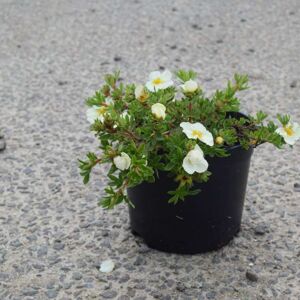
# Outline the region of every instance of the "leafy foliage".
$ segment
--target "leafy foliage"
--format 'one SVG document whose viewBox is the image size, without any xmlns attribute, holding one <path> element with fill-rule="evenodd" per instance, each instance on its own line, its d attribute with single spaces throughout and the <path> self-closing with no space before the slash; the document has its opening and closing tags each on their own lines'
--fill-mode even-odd
<svg viewBox="0 0 300 300">
<path fill-rule="evenodd" d="M 99 203 L 106 208 L 111 208 L 124 201 L 131 204 L 125 192 L 128 187 L 133 187 L 144 182 L 154 182 L 158 171 L 169 172 L 178 184 L 177 189 L 169 192 L 170 196 L 169 202 L 174 203 L 184 200 L 186 196 L 195 194 L 200 191 L 193 189 L 194 182 L 205 182 L 209 180 L 210 172 L 187 174 L 182 167 L 182 161 L 189 151 L 194 148 L 197 142 L 188 138 L 182 131 L 179 125 L 183 121 L 192 123 L 201 122 L 212 134 L 215 140 L 218 136 L 220 142 L 211 147 L 199 141 L 198 142 L 205 156 L 212 156 L 224 157 L 228 155 L 227 148 L 240 143 L 245 149 L 267 142 L 274 144 L 278 148 L 282 147 L 285 143 L 282 137 L 274 131 L 278 128 L 273 121 L 266 121 L 268 115 L 260 111 L 254 116 L 247 118 L 237 117 L 234 113 L 240 111 L 240 102 L 236 93 L 248 89 L 248 76 L 235 74 L 233 81 L 229 81 L 225 89 L 216 91 L 209 99 L 200 88 L 192 93 L 183 93 L 180 100 L 175 100 L 177 90 L 173 86 L 153 92 L 145 90 L 147 94 L 146 101 L 140 101 L 135 97 L 135 84 L 124 85 L 118 82 L 119 72 L 105 76 L 105 83 L 94 95 L 86 100 L 87 107 L 105 107 L 105 117 L 103 122 L 97 120 L 91 125 L 91 129 L 99 140 L 101 153 L 98 157 L 95 153 L 88 153 L 86 160 L 79 160 L 80 173 L 85 184 L 89 181 L 92 169 L 98 164 L 109 163 L 110 167 L 108 174 L 109 183 L 105 190 L 106 195 Z M 117 169 L 113 159 L 123 152 L 127 153 L 131 159 L 130 169 L 122 170 Z M 156 103 L 160 103 L 166 106 L 166 116 L 164 120 L 156 119 L 151 112 L 151 106 Z M 181 83 L 197 78 L 195 72 L 179 70 L 176 74 Z M 278 115 L 277 118 L 282 125 L 287 125 L 290 119 L 289 115 Z M 112 99 L 112 103 L 107 103 L 108 98 Z M 123 116 L 126 110 L 127 115 Z"/>
</svg>

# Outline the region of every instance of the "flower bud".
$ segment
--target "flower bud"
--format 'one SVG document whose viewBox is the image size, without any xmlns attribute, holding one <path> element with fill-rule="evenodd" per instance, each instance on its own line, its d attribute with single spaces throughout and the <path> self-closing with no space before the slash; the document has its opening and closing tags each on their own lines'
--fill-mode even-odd
<svg viewBox="0 0 300 300">
<path fill-rule="evenodd" d="M 189 79 L 191 80 L 186 81 L 185 83 L 181 85 L 181 87 L 184 93 L 193 93 L 198 89 L 198 85 L 196 81 Z"/>
<path fill-rule="evenodd" d="M 159 103 L 156 103 L 151 106 L 151 111 L 154 116 L 158 119 L 163 119 L 161 120 L 165 119 L 166 115 L 165 110 L 166 112 L 166 108 L 163 104 Z"/>
<path fill-rule="evenodd" d="M 122 152 L 121 155 L 114 157 L 113 161 L 117 168 L 121 170 L 125 170 L 129 168 L 131 164 L 131 160 L 129 156 L 124 152 Z"/>
<path fill-rule="evenodd" d="M 215 140 L 216 144 L 218 144 L 220 145 L 224 143 L 224 139 L 220 136 L 218 136 L 218 138 L 217 136 Z"/>
<path fill-rule="evenodd" d="M 136 99 L 143 103 L 144 102 L 146 101 L 149 95 L 148 94 L 145 90 L 144 86 L 140 84 L 138 84 L 135 89 L 135 95 Z"/>
</svg>

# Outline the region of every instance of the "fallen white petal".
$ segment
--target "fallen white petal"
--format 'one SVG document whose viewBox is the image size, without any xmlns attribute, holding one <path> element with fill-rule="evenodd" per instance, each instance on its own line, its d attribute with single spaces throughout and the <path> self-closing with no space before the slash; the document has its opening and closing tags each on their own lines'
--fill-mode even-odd
<svg viewBox="0 0 300 300">
<path fill-rule="evenodd" d="M 99 272 L 107 273 L 112 272 L 115 266 L 114 262 L 110 259 L 109 259 L 107 260 L 106 260 L 102 262 L 99 270 L 101 271 Z"/>
</svg>

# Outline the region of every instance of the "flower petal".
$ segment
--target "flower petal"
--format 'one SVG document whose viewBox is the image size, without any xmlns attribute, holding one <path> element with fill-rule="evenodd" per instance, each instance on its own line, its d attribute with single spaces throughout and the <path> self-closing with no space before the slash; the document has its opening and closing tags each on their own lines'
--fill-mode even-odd
<svg viewBox="0 0 300 300">
<path fill-rule="evenodd" d="M 161 84 L 160 83 L 157 87 L 157 91 L 159 89 L 165 89 L 173 85 L 173 81 L 171 80 L 165 82 Z"/>
<path fill-rule="evenodd" d="M 191 163 L 187 155 L 183 160 L 183 164 L 182 165 L 185 171 L 189 174 L 193 174 L 195 171 L 194 165 Z"/>
<path fill-rule="evenodd" d="M 161 76 L 161 72 L 159 71 L 154 71 L 150 73 L 149 78 L 150 81 L 154 80 L 156 78 Z"/>
<path fill-rule="evenodd" d="M 151 83 L 153 82 L 149 81 L 146 83 L 146 87 L 149 91 L 154 92 L 155 92 L 155 86 Z"/>
<path fill-rule="evenodd" d="M 291 136 L 291 137 L 287 135 L 283 137 L 286 143 L 290 145 L 294 145 L 298 139 L 296 136 Z"/>
<path fill-rule="evenodd" d="M 100 272 L 106 273 L 110 273 L 112 270 L 113 272 L 113 270 L 115 266 L 114 262 L 110 259 L 103 261 L 100 266 Z"/>
<path fill-rule="evenodd" d="M 198 173 L 202 173 L 206 171 L 208 168 L 208 163 L 203 156 L 201 159 L 199 159 L 195 165 L 195 167 L 194 167 L 196 172 Z"/>
<path fill-rule="evenodd" d="M 275 131 L 276 133 L 282 136 L 285 136 L 286 134 L 286 133 L 283 127 L 279 127 L 281 128 L 277 128 Z"/>
<path fill-rule="evenodd" d="M 172 73 L 168 70 L 164 70 L 166 71 L 162 72 L 161 77 L 164 81 L 171 81 L 172 75 Z"/>
<path fill-rule="evenodd" d="M 201 141 L 206 144 L 210 146 L 213 146 L 214 144 L 214 140 L 212 135 L 209 131 L 205 130 L 205 132 L 203 134 L 202 138 L 200 138 Z"/>
<path fill-rule="evenodd" d="M 98 108 L 99 109 L 101 108 L 97 106 L 93 106 L 93 107 L 88 108 L 86 114 L 88 122 L 90 122 L 92 125 L 96 120 L 100 120 L 102 122 L 104 121 L 104 117 L 97 112 Z"/>
<path fill-rule="evenodd" d="M 193 123 L 193 129 L 197 130 L 201 132 L 207 131 L 204 125 L 199 122 L 195 123 Z"/>
<path fill-rule="evenodd" d="M 180 126 L 183 130 L 183 131 L 186 135 L 188 138 L 195 139 L 195 137 L 193 137 L 192 133 L 193 127 L 192 129 L 192 124 L 188 122 L 182 122 L 181 121 Z"/>
<path fill-rule="evenodd" d="M 139 99 L 142 95 L 144 91 L 144 86 L 140 84 L 137 84 L 135 88 L 135 95 L 136 99 Z"/>
<path fill-rule="evenodd" d="M 204 157 L 204 154 L 202 150 L 198 144 L 196 144 L 194 148 L 194 150 L 196 150 L 198 152 Z"/>
</svg>

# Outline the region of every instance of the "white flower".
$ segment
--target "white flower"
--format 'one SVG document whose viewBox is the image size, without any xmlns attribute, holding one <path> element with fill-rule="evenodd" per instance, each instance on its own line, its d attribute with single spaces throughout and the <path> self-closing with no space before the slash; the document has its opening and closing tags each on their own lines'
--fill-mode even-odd
<svg viewBox="0 0 300 300">
<path fill-rule="evenodd" d="M 130 115 L 129 115 L 127 110 L 123 111 L 123 113 L 119 116 L 122 118 L 126 118 L 127 115 L 130 119 Z"/>
<path fill-rule="evenodd" d="M 300 138 L 300 127 L 298 123 L 288 123 L 287 125 L 280 128 L 276 129 L 276 133 L 277 133 L 283 137 L 285 142 L 290 145 L 294 145 L 296 141 Z"/>
<path fill-rule="evenodd" d="M 87 116 L 87 120 L 92 124 L 97 120 L 101 121 L 102 123 L 104 120 L 104 116 L 107 110 L 108 109 L 104 106 L 95 106 L 94 104 L 94 106 L 88 109 L 86 114 Z"/>
<path fill-rule="evenodd" d="M 87 116 L 87 120 L 92 124 L 97 120 L 101 121 L 99 122 L 104 122 L 104 118 L 107 111 L 107 106 L 113 104 L 113 100 L 111 97 L 107 97 L 105 100 L 105 105 L 99 106 L 97 106 L 95 105 L 88 109 L 87 110 L 86 114 Z"/>
<path fill-rule="evenodd" d="M 148 96 L 149 96 L 145 90 L 144 86 L 140 84 L 136 85 L 135 91 L 135 95 L 136 99 L 140 101 L 141 102 L 145 102 L 147 100 Z"/>
<path fill-rule="evenodd" d="M 188 153 L 184 159 L 182 165 L 185 171 L 189 174 L 193 174 L 194 172 L 201 173 L 205 172 L 206 171 L 208 167 L 208 163 L 205 159 L 203 153 L 201 149 L 197 144 L 194 149 L 188 152 Z"/>
<path fill-rule="evenodd" d="M 196 81 L 190 79 L 180 86 L 182 89 L 184 93 L 193 93 L 198 89 L 198 85 Z"/>
<path fill-rule="evenodd" d="M 165 119 L 166 113 L 165 114 L 166 108 L 163 104 L 159 103 L 156 103 L 151 106 L 151 111 L 154 116 L 158 119 Z"/>
<path fill-rule="evenodd" d="M 118 156 L 114 157 L 113 161 L 117 168 L 121 170 L 125 170 L 129 168 L 131 164 L 131 158 L 124 152 L 122 152 L 120 156 Z"/>
<path fill-rule="evenodd" d="M 213 146 L 214 142 L 212 134 L 200 123 L 199 122 L 195 123 L 183 122 L 180 124 L 180 127 L 182 127 L 183 131 L 189 139 L 198 139 L 204 143 L 210 146 Z"/>
<path fill-rule="evenodd" d="M 100 266 L 100 272 L 107 273 L 111 272 L 111 270 L 112 272 L 115 266 L 114 262 L 110 259 L 103 261 Z"/>
<path fill-rule="evenodd" d="M 151 72 L 149 76 L 149 80 L 146 84 L 147 89 L 152 92 L 153 92 L 157 91 L 161 89 L 165 89 L 173 85 L 172 76 L 171 72 L 167 70 L 163 71 L 162 73 L 158 71 Z"/>
</svg>

